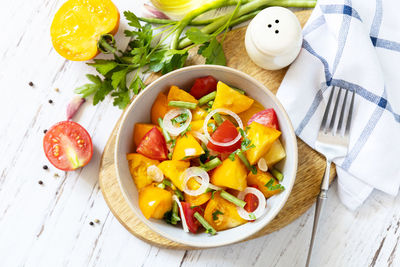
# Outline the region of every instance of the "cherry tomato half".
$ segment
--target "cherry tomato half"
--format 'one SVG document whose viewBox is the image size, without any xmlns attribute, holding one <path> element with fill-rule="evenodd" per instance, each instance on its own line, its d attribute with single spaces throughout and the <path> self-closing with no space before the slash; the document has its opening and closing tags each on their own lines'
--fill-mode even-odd
<svg viewBox="0 0 400 267">
<path fill-rule="evenodd" d="M 46 156 L 52 165 L 61 170 L 70 171 L 85 166 L 91 160 L 93 153 L 93 149 L 91 137 L 85 129 L 78 123 L 71 121 L 62 121 L 51 127 L 46 133 L 43 140 L 43 147 Z"/>
<path fill-rule="evenodd" d="M 267 127 L 274 128 L 274 129 L 279 130 L 279 125 L 276 113 L 275 113 L 274 109 L 270 108 L 259 112 L 253 115 L 248 122 L 248 126 L 249 125 L 254 121 L 263 125 Z"/>
<path fill-rule="evenodd" d="M 210 76 L 204 76 L 206 77 L 201 77 L 196 79 L 194 84 L 190 90 L 190 94 L 194 96 L 197 100 L 198 99 L 216 90 L 217 84 L 218 82 L 214 77 Z"/>
<path fill-rule="evenodd" d="M 251 193 L 247 193 L 249 194 L 246 194 L 244 200 L 247 204 L 244 207 L 244 209 L 248 212 L 254 212 L 257 208 L 259 204 L 259 200 L 258 200 L 257 196 Z"/>
<path fill-rule="evenodd" d="M 139 144 L 136 150 L 139 153 L 149 158 L 157 160 L 166 160 L 168 155 L 168 150 L 167 148 L 165 139 L 161 132 L 158 130 L 156 126 L 154 126 L 151 130 L 146 133 Z"/>
<path fill-rule="evenodd" d="M 225 120 L 215 131 L 211 136 L 213 140 L 218 141 L 216 142 L 226 143 L 231 141 L 235 139 L 239 133 L 235 126 L 231 121 L 227 120 Z M 232 152 L 241 147 L 241 140 L 239 139 L 236 143 L 230 146 L 219 146 L 214 144 L 210 141 L 207 145 L 208 148 L 221 153 L 228 152 Z"/>
<path fill-rule="evenodd" d="M 190 203 L 186 202 L 181 202 L 182 207 L 185 218 L 190 232 L 195 233 L 196 233 L 200 225 L 201 225 L 199 221 L 194 217 L 194 213 L 197 212 L 202 215 L 203 213 L 202 209 L 198 206 L 192 208 Z"/>
</svg>

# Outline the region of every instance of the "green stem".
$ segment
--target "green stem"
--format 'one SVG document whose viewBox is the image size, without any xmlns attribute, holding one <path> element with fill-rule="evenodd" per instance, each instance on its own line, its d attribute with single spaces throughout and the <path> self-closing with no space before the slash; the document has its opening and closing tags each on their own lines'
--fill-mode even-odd
<svg viewBox="0 0 400 267">
<path fill-rule="evenodd" d="M 236 153 L 237 155 L 244 164 L 248 170 L 253 171 L 253 166 L 251 166 L 244 153 L 242 153 L 244 152 L 240 150 Z"/>
<path fill-rule="evenodd" d="M 198 104 L 189 102 L 181 101 L 169 101 L 168 106 L 180 108 L 194 109 L 198 106 L 196 105 Z"/>
<path fill-rule="evenodd" d="M 212 92 L 206 95 L 199 99 L 198 104 L 198 106 L 201 106 L 207 103 L 212 100 L 214 100 L 216 96 L 216 91 Z"/>
<path fill-rule="evenodd" d="M 214 235 L 216 234 L 216 230 L 201 216 L 197 211 L 196 213 L 195 211 L 194 216 L 206 230 L 206 232 L 212 235 Z"/>
<path fill-rule="evenodd" d="M 282 181 L 284 177 L 282 173 L 278 170 L 276 168 L 272 168 L 270 171 L 272 175 L 280 181 Z"/>
<path fill-rule="evenodd" d="M 220 196 L 230 202 L 240 207 L 244 208 L 244 207 L 247 203 L 244 201 L 230 194 L 223 190 L 221 190 Z"/>
<path fill-rule="evenodd" d="M 171 45 L 171 49 L 178 49 L 179 39 L 181 34 L 184 29 L 194 18 L 207 11 L 221 7 L 227 5 L 228 0 L 215 0 L 217 1 L 212 1 L 208 3 L 203 4 L 202 6 L 189 12 L 177 25 L 178 26 L 172 39 Z M 187 44 L 190 45 L 191 43 Z"/>
<path fill-rule="evenodd" d="M 218 158 L 215 158 L 207 162 L 201 166 L 205 171 L 209 171 L 215 168 L 221 164 L 222 164 L 221 160 L 217 157 Z"/>
<path fill-rule="evenodd" d="M 223 120 L 220 114 L 219 113 L 215 113 L 213 116 L 214 119 L 218 126 L 222 124 L 223 122 Z"/>
<path fill-rule="evenodd" d="M 165 129 L 163 125 L 163 121 L 162 118 L 158 118 L 158 122 L 160 127 L 162 130 L 162 132 L 165 138 L 165 140 L 168 144 L 171 140 L 171 138 L 169 134 Z"/>
<path fill-rule="evenodd" d="M 240 18 L 242 16 L 268 6 L 273 5 L 281 5 L 281 2 L 286 5 L 290 6 L 295 4 L 293 0 L 254 0 L 240 6 L 237 11 L 237 12 L 230 23 L 234 23 L 236 18 Z M 222 16 L 206 26 L 201 29 L 202 32 L 209 34 L 213 33 L 222 27 L 230 18 L 231 14 L 226 15 Z M 186 37 L 179 42 L 179 48 L 183 48 L 193 43 L 192 41 Z M 314 5 L 315 7 L 315 1 L 295 1 L 300 2 L 307 7 Z M 301 6 L 300 3 L 296 3 L 296 6 Z"/>
<path fill-rule="evenodd" d="M 235 19 L 234 19 L 230 22 L 229 27 L 233 27 L 241 23 L 251 19 L 255 17 L 261 10 L 256 10 L 252 12 Z"/>
<path fill-rule="evenodd" d="M 245 91 L 241 89 L 233 87 L 230 87 L 235 90 L 241 94 L 243 94 L 244 96 L 245 92 Z"/>
</svg>

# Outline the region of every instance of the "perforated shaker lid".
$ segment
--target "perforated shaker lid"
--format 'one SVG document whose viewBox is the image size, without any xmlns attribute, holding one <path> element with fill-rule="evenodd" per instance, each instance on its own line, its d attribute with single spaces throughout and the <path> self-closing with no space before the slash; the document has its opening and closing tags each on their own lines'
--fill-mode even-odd
<svg viewBox="0 0 400 267">
<path fill-rule="evenodd" d="M 295 14 L 288 9 L 280 7 L 269 7 L 260 12 L 252 21 L 250 26 L 252 38 L 256 47 L 264 53 L 272 55 L 277 55 L 288 52 L 298 46 L 302 39 L 301 26 Z"/>
</svg>

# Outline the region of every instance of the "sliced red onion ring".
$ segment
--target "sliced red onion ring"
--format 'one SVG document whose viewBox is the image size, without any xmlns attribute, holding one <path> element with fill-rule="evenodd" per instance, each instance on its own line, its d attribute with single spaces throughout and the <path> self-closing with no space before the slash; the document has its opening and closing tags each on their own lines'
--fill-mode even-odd
<svg viewBox="0 0 400 267">
<path fill-rule="evenodd" d="M 257 163 L 257 166 L 261 171 L 266 172 L 268 171 L 268 166 L 265 159 L 264 158 L 260 158 Z"/>
<path fill-rule="evenodd" d="M 265 197 L 261 191 L 255 188 L 251 187 L 247 187 L 242 191 L 238 194 L 238 198 L 242 200 L 244 200 L 245 196 L 250 193 L 255 195 L 258 199 L 258 206 L 255 211 L 248 213 L 245 209 L 241 207 L 237 207 L 238 212 L 240 216 L 241 217 L 246 220 L 252 220 L 260 218 L 265 213 L 266 207 L 266 201 Z M 250 215 L 252 214 L 253 216 Z"/>
<path fill-rule="evenodd" d="M 210 183 L 209 182 L 208 188 L 212 189 L 213 190 L 218 190 L 216 191 L 220 190 L 223 190 L 223 188 L 217 186 Z M 198 177 L 193 178 L 199 183 L 201 183 L 202 180 Z"/>
<path fill-rule="evenodd" d="M 164 177 L 163 173 L 156 165 L 152 165 L 147 168 L 147 175 L 152 178 L 152 180 L 159 183 L 163 181 Z"/>
<path fill-rule="evenodd" d="M 174 196 L 173 194 L 172 199 L 177 202 L 178 208 L 179 208 L 182 222 L 183 230 L 188 233 L 189 231 L 186 220 L 183 210 L 183 208 L 179 200 L 179 199 L 175 194 Z"/>
<path fill-rule="evenodd" d="M 194 137 L 198 139 L 206 145 L 208 144 L 208 140 L 205 135 L 197 131 L 193 131 L 192 134 Z"/>
<path fill-rule="evenodd" d="M 184 173 L 182 175 L 184 176 L 183 187 L 183 191 L 187 194 L 191 196 L 197 196 L 202 194 L 206 191 L 209 186 L 209 176 L 207 172 L 203 169 L 199 167 L 191 167 L 187 169 L 186 169 Z M 197 178 L 195 177 L 200 177 L 200 187 L 196 190 L 190 190 L 187 186 L 187 182 L 192 178 Z"/>
<path fill-rule="evenodd" d="M 222 113 L 227 114 L 231 116 L 237 121 L 239 128 L 243 129 L 243 124 L 239 116 L 233 112 L 227 109 L 223 108 L 219 108 L 210 112 L 206 117 L 204 121 L 203 128 L 204 134 L 209 141 L 215 145 L 225 147 L 231 146 L 237 143 L 241 138 L 240 132 L 236 137 L 236 138 L 231 141 L 224 143 L 213 140 L 208 132 L 207 128 L 208 126 L 208 122 L 212 117 L 215 113 Z"/>
<path fill-rule="evenodd" d="M 183 108 L 176 108 L 178 109 L 173 109 L 167 112 L 164 117 L 163 120 L 163 125 L 166 130 L 173 136 L 177 136 L 185 130 L 189 126 L 192 119 L 192 114 L 189 109 Z M 172 119 L 184 113 L 188 114 L 188 117 L 184 124 L 179 127 L 175 127 L 172 123 Z"/>
</svg>

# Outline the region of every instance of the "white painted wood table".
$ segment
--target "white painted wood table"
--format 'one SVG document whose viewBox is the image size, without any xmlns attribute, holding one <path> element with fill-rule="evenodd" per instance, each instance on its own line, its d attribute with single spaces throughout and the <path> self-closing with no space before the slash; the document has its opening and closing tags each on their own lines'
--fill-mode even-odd
<svg viewBox="0 0 400 267">
<path fill-rule="evenodd" d="M 91 164 L 75 172 L 64 173 L 57 170 L 49 164 L 43 153 L 42 146 L 43 131 L 54 123 L 65 119 L 65 106 L 73 95 L 72 89 L 86 82 L 84 74 L 92 70 L 82 62 L 67 61 L 58 55 L 52 47 L 49 34 L 51 19 L 64 0 L 4 1 L 0 10 L 0 24 L 2 28 L 0 47 L 0 204 L 0 266 L 286 266 L 304 266 L 312 226 L 313 209 L 285 228 L 270 235 L 248 242 L 220 248 L 192 251 L 181 251 L 162 249 L 148 245 L 130 234 L 122 227 L 109 210 L 99 189 L 98 172 L 101 153 L 109 135 L 121 112 L 107 98 L 102 104 L 94 106 L 87 102 L 76 118 L 92 134 L 95 150 Z M 329 193 L 329 199 L 317 239 L 314 257 L 313 266 L 400 266 L 400 251 L 398 247 L 400 236 L 400 200 L 375 192 L 357 212 L 350 212 L 337 200 L 335 183 Z M 141 1 L 115 1 L 120 11 L 129 10 L 140 12 Z M 121 34 L 126 24 L 122 23 L 117 39 L 122 46 L 126 41 Z M 96 219 L 100 221 L 92 226 L 88 223 Z M 41 169 L 44 164 L 49 165 L 49 170 Z M 35 84 L 32 88 L 27 84 L 31 81 Z M 37 184 L 40 179 L 44 185 Z M 54 101 L 51 105 L 49 99 Z"/>
</svg>

